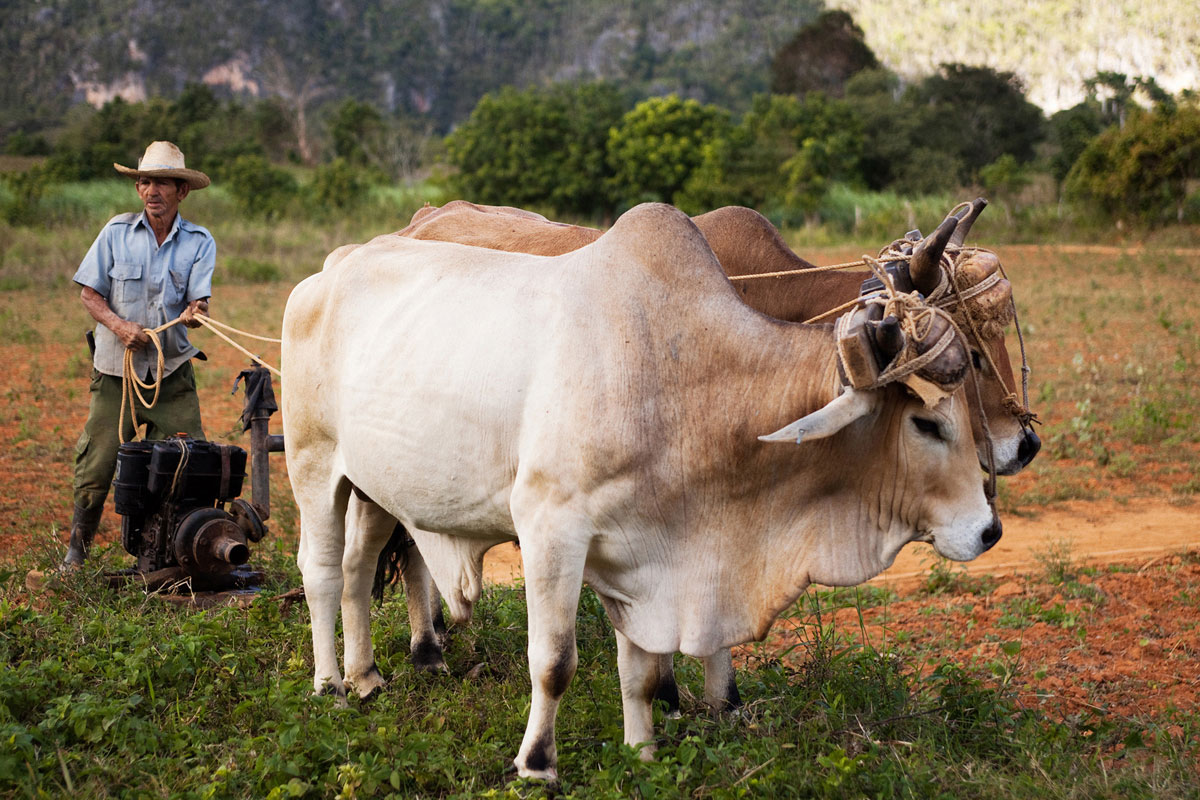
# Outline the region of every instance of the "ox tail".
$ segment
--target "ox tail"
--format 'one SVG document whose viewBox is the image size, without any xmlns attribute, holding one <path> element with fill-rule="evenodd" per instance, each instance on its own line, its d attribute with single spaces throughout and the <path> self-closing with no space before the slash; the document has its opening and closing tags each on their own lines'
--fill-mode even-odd
<svg viewBox="0 0 1200 800">
<path fill-rule="evenodd" d="M 407 564 L 408 549 L 416 544 L 402 524 L 397 522 L 388 541 L 379 555 L 372 588 L 372 597 L 378 603 L 382 603 L 384 591 L 387 586 L 396 584 Z"/>
</svg>

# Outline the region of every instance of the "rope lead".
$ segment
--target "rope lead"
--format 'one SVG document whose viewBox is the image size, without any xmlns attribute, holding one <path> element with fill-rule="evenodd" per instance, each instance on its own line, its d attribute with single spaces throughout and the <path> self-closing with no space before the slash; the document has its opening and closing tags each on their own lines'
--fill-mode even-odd
<svg viewBox="0 0 1200 800">
<path fill-rule="evenodd" d="M 165 359 L 159 334 L 182 321 L 182 315 L 158 327 L 142 329 L 157 350 L 155 379 L 150 384 L 141 380 L 134 367 L 134 351 L 126 349 L 123 357 L 122 396 L 118 426 L 118 439 L 125 444 L 124 423 L 126 406 L 128 409 L 135 437 L 138 425 L 135 397 L 146 410 L 154 408 L 158 401 L 162 383 Z M 281 343 L 281 339 L 260 336 L 242 331 L 198 313 L 193 318 L 229 344 L 259 364 L 282 378 L 281 372 L 225 335 L 219 328 L 223 328 L 233 333 L 266 342 Z M 153 396 L 148 402 L 141 391 L 153 389 Z"/>
</svg>

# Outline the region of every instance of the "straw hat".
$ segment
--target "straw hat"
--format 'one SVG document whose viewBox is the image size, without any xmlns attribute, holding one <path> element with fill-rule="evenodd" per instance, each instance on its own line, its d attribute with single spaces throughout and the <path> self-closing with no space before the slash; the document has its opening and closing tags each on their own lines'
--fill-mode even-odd
<svg viewBox="0 0 1200 800">
<path fill-rule="evenodd" d="M 138 161 L 138 168 L 134 169 L 114 163 L 115 170 L 123 174 L 135 177 L 155 177 L 185 180 L 193 190 L 205 188 L 211 183 L 209 177 L 201 171 L 186 168 L 184 156 L 177 146 L 172 143 L 164 141 L 155 141 L 150 144 L 143 155 Z"/>
</svg>

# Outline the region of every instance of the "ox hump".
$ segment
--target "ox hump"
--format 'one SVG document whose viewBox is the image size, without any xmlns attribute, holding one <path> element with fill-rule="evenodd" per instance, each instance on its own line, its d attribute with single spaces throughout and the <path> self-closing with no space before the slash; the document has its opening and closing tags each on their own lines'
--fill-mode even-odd
<svg viewBox="0 0 1200 800">
<path fill-rule="evenodd" d="M 627 211 L 591 247 L 595 253 L 621 259 L 667 281 L 676 282 L 683 280 L 715 280 L 727 284 L 723 271 L 703 234 L 691 219 L 675 207 L 660 203 L 643 203 Z"/>
</svg>

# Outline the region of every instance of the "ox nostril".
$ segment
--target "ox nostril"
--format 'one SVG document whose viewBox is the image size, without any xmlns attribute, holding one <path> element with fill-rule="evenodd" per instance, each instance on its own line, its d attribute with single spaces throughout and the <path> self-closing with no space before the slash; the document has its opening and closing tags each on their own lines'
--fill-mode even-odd
<svg viewBox="0 0 1200 800">
<path fill-rule="evenodd" d="M 1000 539 L 1002 535 L 1002 524 L 999 518 L 994 515 L 991 525 L 982 533 L 982 541 L 985 551 L 991 549 Z"/>
<path fill-rule="evenodd" d="M 1040 451 L 1041 445 L 1041 440 L 1034 431 L 1028 430 L 1018 446 L 1018 459 L 1023 467 L 1028 465 Z"/>
</svg>

